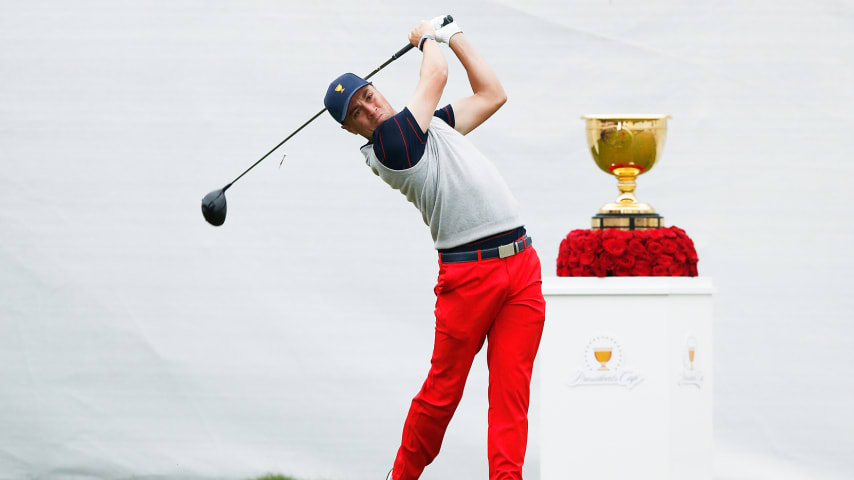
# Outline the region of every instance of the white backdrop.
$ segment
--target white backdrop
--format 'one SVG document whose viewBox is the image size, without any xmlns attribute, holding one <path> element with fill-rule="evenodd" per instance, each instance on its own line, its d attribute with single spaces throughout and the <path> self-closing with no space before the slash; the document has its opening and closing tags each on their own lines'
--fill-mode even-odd
<svg viewBox="0 0 854 480">
<path fill-rule="evenodd" d="M 344 134 L 326 114 L 303 132 L 277 153 L 229 189 L 229 217 L 221 229 L 208 226 L 199 212 L 202 195 L 227 183 L 319 109 L 328 82 L 344 70 L 367 74 L 403 45 L 417 20 L 451 12 L 502 79 L 510 101 L 471 138 L 500 168 L 519 199 L 547 275 L 553 275 L 558 244 L 570 229 L 587 227 L 597 207 L 616 196 L 615 181 L 597 170 L 585 149 L 582 113 L 659 112 L 673 115 L 661 164 L 639 180 L 638 195 L 695 238 L 702 274 L 716 281 L 716 479 L 850 478 L 854 473 L 854 380 L 847 355 L 854 333 L 849 275 L 854 268 L 853 231 L 848 213 L 852 153 L 854 10 L 851 1 L 717 1 L 429 2 L 415 6 L 397 2 L 141 1 L 5 2 L 0 9 L 0 478 L 244 478 L 271 470 L 308 479 L 380 479 L 392 464 L 406 410 L 429 368 L 436 261 L 428 231 L 417 212 L 364 166 L 358 138 Z M 480 356 L 439 458 L 426 470 L 423 479 L 486 478 L 486 365 Z M 401 109 L 414 87 L 421 55 L 414 50 L 373 78 L 392 104 Z M 446 102 L 468 93 L 464 72 L 446 48 L 451 67 Z M 534 395 L 527 477 L 538 478 L 537 401 Z"/>
</svg>

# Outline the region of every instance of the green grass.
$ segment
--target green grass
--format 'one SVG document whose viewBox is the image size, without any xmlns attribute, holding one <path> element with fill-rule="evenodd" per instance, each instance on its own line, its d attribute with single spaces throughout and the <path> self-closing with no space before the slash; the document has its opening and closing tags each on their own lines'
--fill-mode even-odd
<svg viewBox="0 0 854 480">
<path fill-rule="evenodd" d="M 276 474 L 268 474 L 263 476 L 252 479 L 253 480 L 296 480 L 295 478 L 288 476 Z"/>
</svg>

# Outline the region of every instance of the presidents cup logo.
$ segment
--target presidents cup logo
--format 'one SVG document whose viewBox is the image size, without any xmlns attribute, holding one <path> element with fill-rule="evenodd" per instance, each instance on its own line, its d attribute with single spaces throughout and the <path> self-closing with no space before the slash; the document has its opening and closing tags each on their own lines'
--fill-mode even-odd
<svg viewBox="0 0 854 480">
<path fill-rule="evenodd" d="M 612 336 L 601 335 L 592 338 L 587 344 L 584 353 L 584 368 L 577 371 L 574 377 L 568 384 L 573 387 L 587 385 L 617 385 L 632 389 L 644 379 L 639 374 L 623 369 L 624 358 L 623 350 Z"/>
<path fill-rule="evenodd" d="M 681 386 L 690 385 L 695 385 L 699 390 L 702 386 L 704 376 L 702 372 L 696 367 L 695 363 L 698 359 L 698 343 L 695 337 L 689 336 L 686 341 L 682 354 L 682 361 L 683 369 L 677 384 Z"/>
</svg>

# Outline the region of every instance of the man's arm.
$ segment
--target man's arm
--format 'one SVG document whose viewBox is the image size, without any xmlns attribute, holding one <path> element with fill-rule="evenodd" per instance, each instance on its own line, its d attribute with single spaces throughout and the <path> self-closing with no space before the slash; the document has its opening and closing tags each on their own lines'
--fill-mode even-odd
<svg viewBox="0 0 854 480">
<path fill-rule="evenodd" d="M 414 95 L 406 106 L 413 115 L 422 131 L 426 132 L 432 119 L 447 80 L 448 72 L 447 63 L 440 49 L 438 44 L 435 40 L 425 39 L 421 45 L 423 53 L 419 79 Z M 410 43 L 417 47 L 422 36 L 426 34 L 436 36 L 430 21 L 425 21 L 413 30 L 409 36 Z"/>
<path fill-rule="evenodd" d="M 450 38 L 449 45 L 465 69 L 474 95 L 451 102 L 455 118 L 455 129 L 464 135 L 472 131 L 492 115 L 506 102 L 507 96 L 496 74 L 466 38 L 464 33 L 460 32 Z"/>
</svg>

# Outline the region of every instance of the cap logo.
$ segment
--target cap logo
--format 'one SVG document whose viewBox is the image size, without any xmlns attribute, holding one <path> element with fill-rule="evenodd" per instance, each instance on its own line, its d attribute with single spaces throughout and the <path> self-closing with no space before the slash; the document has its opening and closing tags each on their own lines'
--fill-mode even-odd
<svg viewBox="0 0 854 480">
<path fill-rule="evenodd" d="M 335 91 L 338 92 L 343 92 L 345 90 L 343 86 L 340 83 L 336 86 Z"/>
</svg>

